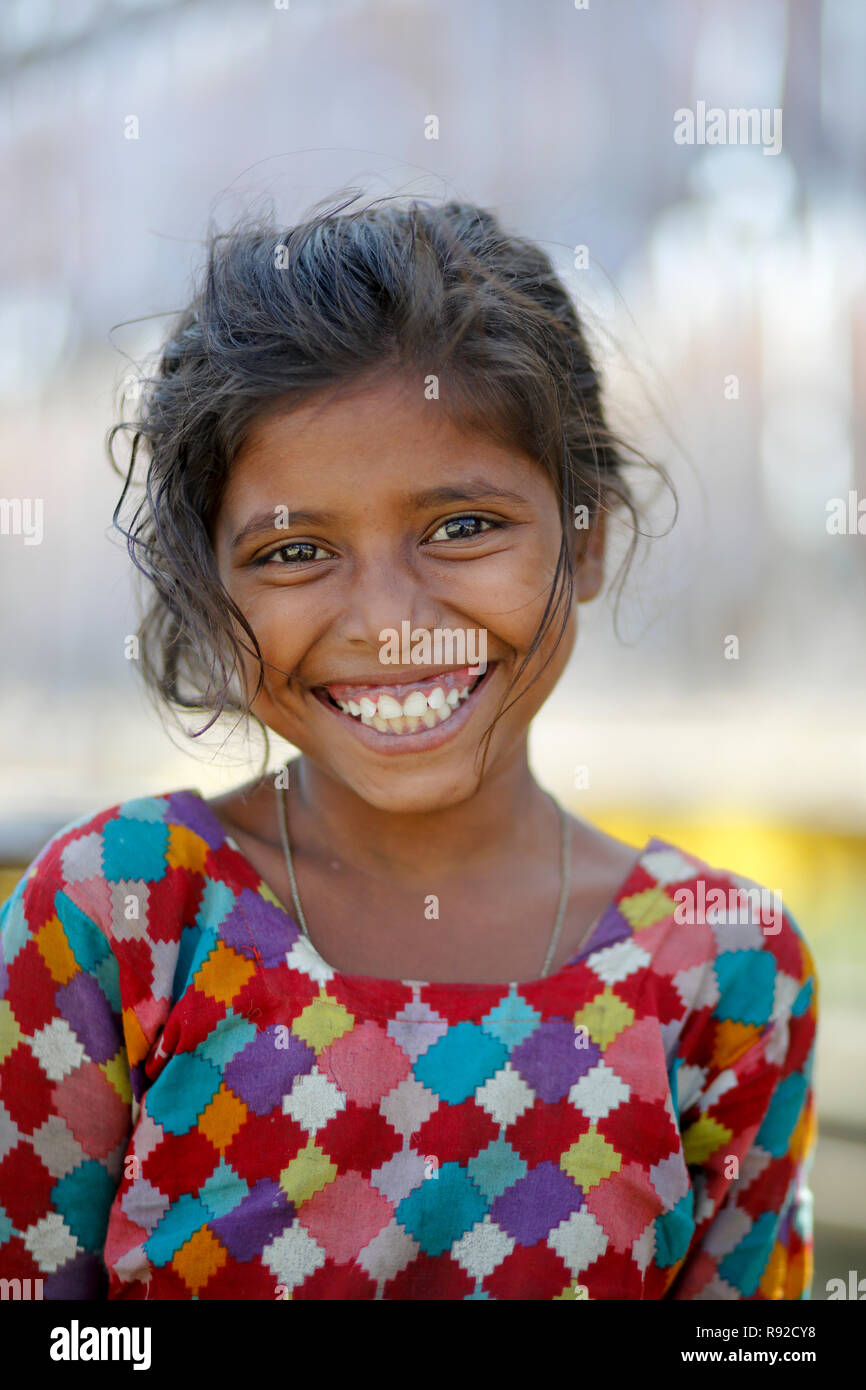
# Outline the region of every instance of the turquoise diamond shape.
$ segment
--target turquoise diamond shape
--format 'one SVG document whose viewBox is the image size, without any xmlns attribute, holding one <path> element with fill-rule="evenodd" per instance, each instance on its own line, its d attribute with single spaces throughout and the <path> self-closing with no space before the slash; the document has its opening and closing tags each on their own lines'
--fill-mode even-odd
<svg viewBox="0 0 866 1390">
<path fill-rule="evenodd" d="M 505 1138 L 501 1137 L 492 1142 L 469 1162 L 467 1166 L 472 1180 L 490 1202 L 527 1173 L 527 1164 L 514 1150 Z"/>
<path fill-rule="evenodd" d="M 541 1019 L 541 1014 L 519 995 L 512 984 L 507 997 L 501 1000 L 481 1021 L 481 1026 L 511 1050 L 526 1040 L 534 1031 Z"/>
<path fill-rule="evenodd" d="M 436 1179 L 423 1180 L 398 1206 L 395 1213 L 396 1219 L 416 1240 L 426 1255 L 437 1256 L 444 1252 L 486 1215 L 487 1203 L 461 1164 L 450 1162 L 440 1168 Z"/>
<path fill-rule="evenodd" d="M 468 1098 L 503 1066 L 508 1057 L 508 1047 L 475 1024 L 463 1021 L 450 1029 L 414 1063 L 414 1073 L 418 1080 L 450 1104 L 461 1103 Z"/>
</svg>

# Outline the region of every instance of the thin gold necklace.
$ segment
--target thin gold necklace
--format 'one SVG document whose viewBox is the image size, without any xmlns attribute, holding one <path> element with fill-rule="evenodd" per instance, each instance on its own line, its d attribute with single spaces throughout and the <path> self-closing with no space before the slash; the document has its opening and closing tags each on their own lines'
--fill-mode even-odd
<svg viewBox="0 0 866 1390">
<path fill-rule="evenodd" d="M 570 841 L 566 813 L 553 796 L 549 797 L 558 811 L 561 828 L 561 885 L 559 901 L 553 930 L 540 978 L 546 978 L 557 947 L 567 904 L 569 883 Z M 279 787 L 279 779 L 275 780 L 275 788 L 283 847 L 290 880 L 293 902 L 298 922 L 305 937 L 313 945 L 301 904 L 294 869 L 288 828 L 286 787 Z M 285 770 L 288 778 L 288 766 Z"/>
</svg>

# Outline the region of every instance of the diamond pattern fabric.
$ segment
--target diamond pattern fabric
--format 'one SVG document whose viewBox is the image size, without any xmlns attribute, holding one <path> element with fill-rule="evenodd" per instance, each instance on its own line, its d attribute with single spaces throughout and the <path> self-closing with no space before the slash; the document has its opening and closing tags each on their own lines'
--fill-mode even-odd
<svg viewBox="0 0 866 1390">
<path fill-rule="evenodd" d="M 551 978 L 502 985 L 387 980 L 341 974 L 320 958 L 195 789 L 125 802 L 63 828 L 44 848 L 0 911 L 0 1276 L 42 1279 L 50 1299 L 807 1299 L 812 1276 L 811 1200 L 807 1183 L 816 1134 L 812 1077 L 817 1001 L 813 958 L 794 920 L 714 912 L 683 923 L 675 892 L 755 887 L 654 837 L 578 954 Z"/>
</svg>

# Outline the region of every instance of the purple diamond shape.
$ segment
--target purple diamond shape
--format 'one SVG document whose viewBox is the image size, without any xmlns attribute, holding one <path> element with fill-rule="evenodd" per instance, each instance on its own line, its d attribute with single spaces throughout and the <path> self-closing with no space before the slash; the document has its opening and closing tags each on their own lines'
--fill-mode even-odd
<svg viewBox="0 0 866 1390">
<path fill-rule="evenodd" d="M 490 1218 L 523 1246 L 533 1246 L 572 1213 L 584 1206 L 584 1197 L 579 1187 L 553 1162 L 545 1161 L 531 1170 L 496 1199 L 490 1209 Z"/>
<path fill-rule="evenodd" d="M 551 1019 L 540 1024 L 533 1034 L 513 1050 L 510 1060 L 512 1065 L 529 1084 L 541 1099 L 549 1103 L 559 1100 L 568 1093 L 571 1086 L 593 1066 L 601 1055 L 601 1048 L 590 1039 L 585 1039 L 587 1046 L 575 1047 L 575 1028 L 565 1019 Z"/>
<path fill-rule="evenodd" d="M 56 1000 L 60 1013 L 73 1030 L 91 1059 L 97 1063 L 105 1063 L 115 1056 L 122 1041 L 120 1030 L 102 989 L 94 977 L 80 970 L 68 984 L 57 991 Z"/>
<path fill-rule="evenodd" d="M 289 1030 L 287 1039 L 272 1025 L 258 1033 L 225 1067 L 225 1084 L 259 1115 L 269 1114 L 274 1108 L 281 1105 L 283 1096 L 289 1094 L 296 1077 L 310 1073 L 315 1062 L 315 1053 Z M 287 1041 L 287 1047 L 277 1046 L 281 1041 Z"/>
<path fill-rule="evenodd" d="M 229 1213 L 208 1224 L 234 1259 L 249 1260 L 256 1256 L 294 1220 L 295 1208 L 285 1195 L 278 1182 L 262 1178 L 252 1189 L 239 1205 Z"/>
<path fill-rule="evenodd" d="M 225 829 L 200 795 L 191 790 L 183 790 L 169 794 L 166 798 L 169 810 L 165 821 L 175 821 L 186 826 L 195 832 L 212 849 L 217 849 L 224 841 L 226 837 Z"/>
<path fill-rule="evenodd" d="M 264 966 L 268 968 L 283 964 L 299 933 L 284 911 L 251 889 L 244 888 L 238 896 L 235 904 L 220 928 L 220 935 L 226 943 L 248 959 L 256 959 L 256 951 Z"/>
</svg>

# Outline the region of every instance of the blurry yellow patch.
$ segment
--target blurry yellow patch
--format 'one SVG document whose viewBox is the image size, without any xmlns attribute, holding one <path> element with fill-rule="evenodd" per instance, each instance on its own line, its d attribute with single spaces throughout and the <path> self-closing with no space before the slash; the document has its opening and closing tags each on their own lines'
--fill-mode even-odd
<svg viewBox="0 0 866 1390">
<path fill-rule="evenodd" d="M 593 1126 L 561 1156 L 559 1167 L 586 1192 L 621 1168 L 621 1155 Z"/>
<path fill-rule="evenodd" d="M 711 1117 L 702 1116 L 683 1132 L 683 1153 L 686 1164 L 701 1164 L 724 1144 L 729 1143 L 733 1136 L 732 1131 Z"/>
<path fill-rule="evenodd" d="M 124 1103 L 130 1104 L 132 1100 L 132 1092 L 128 1061 L 124 1050 L 120 1049 L 114 1058 L 107 1062 L 99 1065 L 104 1074 L 119 1096 Z"/>
<path fill-rule="evenodd" d="M 306 1201 L 336 1178 L 339 1170 L 327 1154 L 316 1145 L 311 1136 L 306 1145 L 280 1174 L 280 1185 L 289 1200 L 297 1206 Z"/>
<path fill-rule="evenodd" d="M 0 1000 L 0 1065 L 10 1055 L 24 1038 L 24 1035 L 7 1000 Z"/>
<path fill-rule="evenodd" d="M 354 1016 L 340 1003 L 332 999 L 322 990 L 318 998 L 310 1003 L 292 1023 L 292 1031 L 318 1053 L 354 1026 Z"/>
<path fill-rule="evenodd" d="M 609 1045 L 623 1029 L 631 1025 L 635 1017 L 633 1009 L 613 992 L 607 985 L 604 990 L 589 1003 L 574 1014 L 574 1023 L 584 1026 L 595 1043 L 603 1048 Z"/>
</svg>

